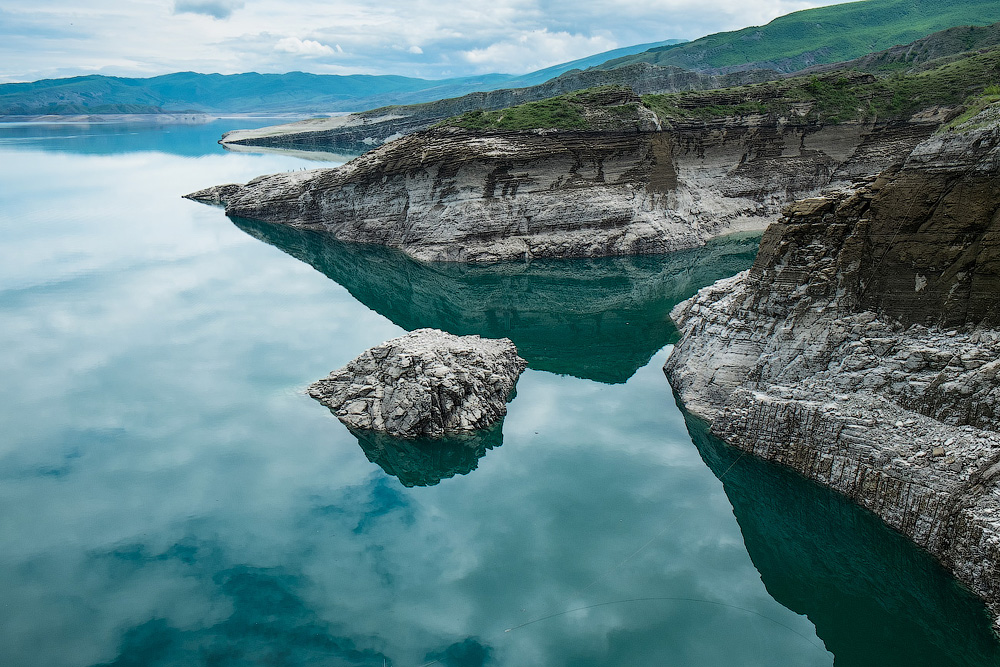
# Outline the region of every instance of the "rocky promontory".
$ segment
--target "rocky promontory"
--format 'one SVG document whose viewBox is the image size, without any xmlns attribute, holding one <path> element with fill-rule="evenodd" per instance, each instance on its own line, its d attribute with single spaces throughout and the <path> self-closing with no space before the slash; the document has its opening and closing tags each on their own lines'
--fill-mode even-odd
<svg viewBox="0 0 1000 667">
<path fill-rule="evenodd" d="M 396 437 L 435 437 L 487 428 L 506 415 L 506 403 L 526 362 L 518 356 L 514 344 L 508 339 L 493 340 L 474 336 L 456 336 L 433 329 L 420 329 L 372 348 L 326 378 L 309 386 L 309 394 L 328 407 L 346 425 L 353 430 L 381 432 Z"/>
<path fill-rule="evenodd" d="M 572 128 L 559 130 L 474 129 L 484 119 L 474 114 L 452 124 L 395 140 L 336 169 L 285 173 L 261 177 L 243 185 L 229 185 L 191 193 L 188 198 L 226 205 L 226 215 L 326 230 L 342 241 L 383 244 L 422 260 L 476 262 L 549 257 L 581 257 L 659 253 L 699 246 L 709 239 L 739 230 L 762 229 L 792 200 L 882 169 L 899 161 L 938 126 L 949 110 L 939 108 L 895 123 L 861 119 L 827 124 L 801 104 L 777 111 L 703 118 L 673 118 L 666 126 L 659 114 L 626 89 L 600 89 L 530 109 Z M 505 114 L 528 113 L 513 110 L 485 120 L 503 128 Z"/>
<path fill-rule="evenodd" d="M 892 168 L 856 191 L 797 202 L 765 234 L 752 269 L 704 289 L 671 313 L 683 334 L 664 370 L 687 410 L 710 423 L 712 433 L 738 448 L 791 467 L 855 500 L 930 552 L 1000 614 L 1000 336 L 997 319 L 1000 306 L 1000 119 L 995 105 L 953 130 L 939 133 L 919 145 L 900 168 Z"/>
</svg>

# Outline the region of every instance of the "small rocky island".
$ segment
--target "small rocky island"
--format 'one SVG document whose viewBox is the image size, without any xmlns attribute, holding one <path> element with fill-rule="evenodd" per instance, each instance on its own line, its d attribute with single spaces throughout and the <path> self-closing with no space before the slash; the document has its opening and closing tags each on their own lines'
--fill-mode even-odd
<svg viewBox="0 0 1000 667">
<path fill-rule="evenodd" d="M 485 339 L 475 335 L 457 336 L 433 329 L 420 329 L 369 349 L 345 366 L 309 387 L 309 394 L 328 407 L 351 430 L 370 430 L 401 438 L 438 437 L 483 429 L 490 426 L 506 415 L 506 404 L 526 363 L 517 353 L 516 346 L 508 339 Z"/>
</svg>

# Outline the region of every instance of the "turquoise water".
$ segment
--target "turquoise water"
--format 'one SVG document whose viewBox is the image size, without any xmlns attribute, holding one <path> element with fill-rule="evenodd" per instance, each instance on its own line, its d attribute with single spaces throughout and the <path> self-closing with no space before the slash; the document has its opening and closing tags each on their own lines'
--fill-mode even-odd
<svg viewBox="0 0 1000 667">
<path fill-rule="evenodd" d="M 203 126 L 0 126 L 0 449 L 0 665 L 505 665 L 994 665 L 999 657 L 983 608 L 930 560 L 869 515 L 797 476 L 736 453 L 685 421 L 660 370 L 675 333 L 667 316 L 670 306 L 703 285 L 748 266 L 754 240 L 737 239 L 673 256 L 469 267 L 419 264 L 389 250 L 341 245 L 321 235 L 224 217 L 221 210 L 179 198 L 204 186 L 317 165 L 288 155 L 225 154 L 214 141 L 232 121 Z M 469 444 L 399 443 L 352 434 L 302 390 L 369 347 L 420 325 L 514 339 L 529 362 L 503 424 Z"/>
</svg>

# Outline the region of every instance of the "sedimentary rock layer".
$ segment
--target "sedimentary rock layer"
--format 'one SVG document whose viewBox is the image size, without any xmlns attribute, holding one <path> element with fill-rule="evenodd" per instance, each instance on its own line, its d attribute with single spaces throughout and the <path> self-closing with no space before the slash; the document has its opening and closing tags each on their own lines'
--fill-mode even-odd
<svg viewBox="0 0 1000 667">
<path fill-rule="evenodd" d="M 490 426 L 506 414 L 506 403 L 526 362 L 518 356 L 514 344 L 508 339 L 484 339 L 478 336 L 456 336 L 432 329 L 421 329 L 369 349 L 350 363 L 309 387 L 310 395 L 331 409 L 338 418 L 352 429 L 377 431 L 398 437 L 439 437 L 449 433 L 469 432 Z"/>
<path fill-rule="evenodd" d="M 798 202 L 766 231 L 753 269 L 707 288 L 672 312 L 683 334 L 664 370 L 687 409 L 711 423 L 712 432 L 735 446 L 792 467 L 854 499 L 936 556 L 1000 615 L 1000 332 L 996 327 L 1000 273 L 1000 188 L 998 184 L 1000 125 L 986 112 L 966 130 L 939 134 L 919 145 L 901 168 L 889 171 L 855 193 Z"/>
<path fill-rule="evenodd" d="M 635 104 L 618 106 L 632 116 L 616 118 L 617 131 L 535 131 L 515 132 L 436 129 L 395 140 L 337 169 L 279 174 L 257 178 L 244 186 L 228 185 L 192 193 L 189 198 L 226 205 L 227 215 L 285 223 L 296 227 L 329 230 L 340 240 L 384 244 L 422 260 L 475 262 L 540 257 L 577 257 L 658 253 L 699 246 L 707 240 L 736 230 L 763 229 L 789 201 L 882 169 L 901 160 L 940 123 L 940 115 L 886 125 L 847 123 L 831 125 L 762 115 L 675 124 L 660 130 L 655 114 Z"/>
</svg>

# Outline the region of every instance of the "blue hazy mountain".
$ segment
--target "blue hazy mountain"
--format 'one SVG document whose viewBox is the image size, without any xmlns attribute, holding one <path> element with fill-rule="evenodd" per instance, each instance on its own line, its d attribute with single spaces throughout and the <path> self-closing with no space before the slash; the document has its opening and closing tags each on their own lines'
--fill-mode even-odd
<svg viewBox="0 0 1000 667">
<path fill-rule="evenodd" d="M 491 74 L 440 80 L 432 80 L 389 75 L 322 75 L 297 72 L 282 74 L 247 73 L 230 75 L 183 72 L 147 78 L 130 78 L 93 75 L 0 85 L 0 114 L 13 115 L 191 112 L 289 112 L 306 113 L 357 110 L 392 104 L 411 104 L 458 96 L 473 92 L 528 86 L 545 81 L 572 69 L 583 69 L 610 59 L 645 51 L 656 46 L 678 43 L 681 39 L 624 47 L 523 75 Z"/>
</svg>

